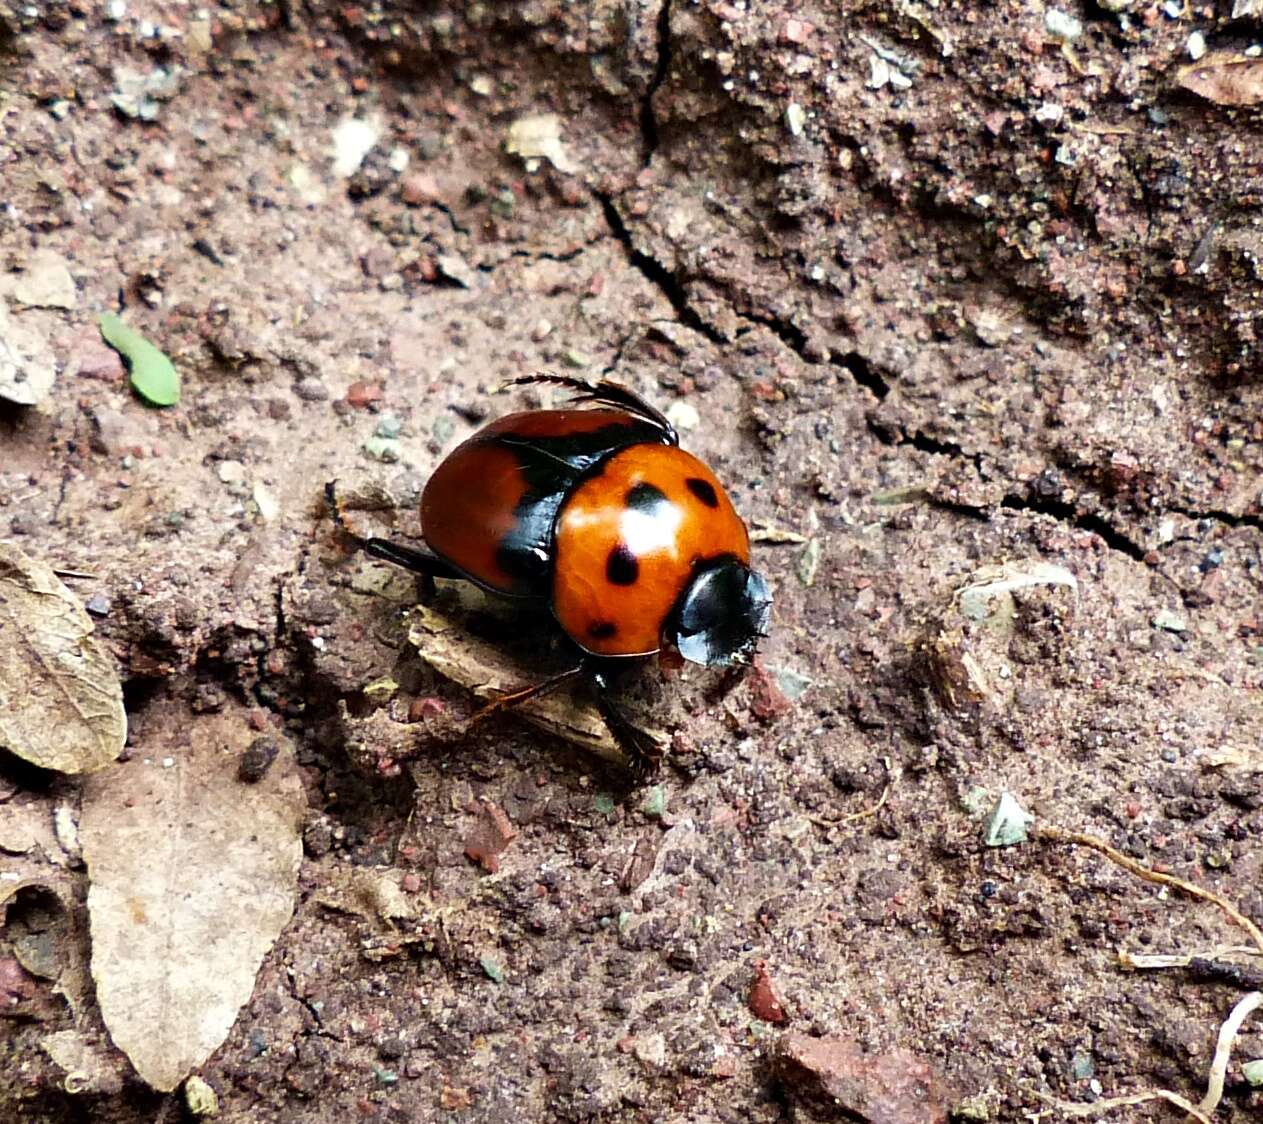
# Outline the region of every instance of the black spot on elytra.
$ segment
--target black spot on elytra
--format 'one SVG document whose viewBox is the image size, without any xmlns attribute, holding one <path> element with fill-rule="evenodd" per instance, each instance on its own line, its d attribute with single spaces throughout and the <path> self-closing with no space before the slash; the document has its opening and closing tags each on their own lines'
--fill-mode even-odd
<svg viewBox="0 0 1263 1124">
<path fill-rule="evenodd" d="M 612 622 L 606 621 L 592 622 L 588 627 L 587 633 L 590 638 L 596 640 L 611 639 L 617 632 L 617 628 Z"/>
<path fill-rule="evenodd" d="M 708 481 L 698 478 L 687 478 L 686 486 L 698 500 L 708 507 L 713 509 L 718 508 L 719 502 L 717 494 L 714 488 Z"/>
<path fill-rule="evenodd" d="M 608 580 L 613 584 L 623 586 L 629 586 L 635 583 L 639 575 L 639 563 L 628 547 L 622 543 L 618 543 L 610 552 L 607 558 L 606 573 Z"/>
<path fill-rule="evenodd" d="M 628 508 L 648 514 L 652 514 L 657 506 L 668 502 L 666 495 L 659 489 L 652 484 L 641 482 L 629 489 L 625 497 L 625 503 Z"/>
</svg>

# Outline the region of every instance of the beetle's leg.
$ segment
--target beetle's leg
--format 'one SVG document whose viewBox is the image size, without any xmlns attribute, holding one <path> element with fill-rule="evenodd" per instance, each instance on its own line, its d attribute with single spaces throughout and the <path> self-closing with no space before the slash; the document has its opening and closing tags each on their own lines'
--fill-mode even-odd
<svg viewBox="0 0 1263 1124">
<path fill-rule="evenodd" d="M 473 714 L 467 725 L 472 726 L 495 714 L 518 706 L 533 699 L 542 697 L 584 673 L 586 665 L 582 662 L 539 683 L 496 697 Z"/>
<path fill-rule="evenodd" d="M 632 725 L 610 697 L 610 683 L 602 672 L 589 670 L 588 678 L 598 710 L 615 741 L 627 756 L 629 769 L 638 781 L 652 776 L 659 770 L 662 758 L 661 748 L 656 741 Z"/>
<path fill-rule="evenodd" d="M 361 536 L 349 526 L 344 516 L 336 494 L 336 481 L 329 481 L 325 486 L 326 501 L 335 525 L 356 547 L 373 557 L 392 563 L 427 578 L 444 578 L 463 579 L 464 575 L 448 564 L 431 553 L 404 546 L 382 538 Z"/>
<path fill-rule="evenodd" d="M 358 544 L 368 555 L 389 562 L 426 577 L 435 578 L 464 579 L 464 575 L 449 564 L 429 552 L 406 547 L 382 538 L 361 539 Z"/>
</svg>

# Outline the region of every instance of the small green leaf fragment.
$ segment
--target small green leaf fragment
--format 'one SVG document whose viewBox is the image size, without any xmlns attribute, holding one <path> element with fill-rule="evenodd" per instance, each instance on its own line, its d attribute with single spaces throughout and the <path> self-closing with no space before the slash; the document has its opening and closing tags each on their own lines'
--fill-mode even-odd
<svg viewBox="0 0 1263 1124">
<path fill-rule="evenodd" d="M 1258 1087 L 1263 1086 L 1263 1058 L 1246 1062 L 1242 1066 L 1242 1073 L 1246 1080 L 1251 1086 Z"/>
<path fill-rule="evenodd" d="M 479 962 L 484 972 L 494 983 L 499 984 L 503 983 L 505 977 L 503 968 L 496 959 L 489 955 L 485 955 L 480 958 Z"/>
<path fill-rule="evenodd" d="M 607 817 L 612 816 L 615 810 L 615 802 L 612 796 L 604 793 L 600 793 L 595 796 L 593 801 L 595 810 L 600 814 Z"/>
<path fill-rule="evenodd" d="M 180 399 L 180 381 L 178 373 L 169 358 L 145 337 L 113 313 L 104 313 L 97 318 L 103 340 L 122 355 L 128 366 L 132 388 L 145 400 L 154 406 L 172 406 Z"/>
</svg>

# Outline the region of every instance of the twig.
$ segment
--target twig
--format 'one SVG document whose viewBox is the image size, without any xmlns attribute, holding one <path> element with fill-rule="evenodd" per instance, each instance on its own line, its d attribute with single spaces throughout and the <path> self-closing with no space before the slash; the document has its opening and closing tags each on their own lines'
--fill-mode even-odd
<svg viewBox="0 0 1263 1124">
<path fill-rule="evenodd" d="M 1046 826 L 1038 831 L 1037 836 L 1052 842 L 1062 842 L 1084 846 L 1099 852 L 1121 867 L 1143 880 L 1172 887 L 1194 897 L 1209 901 L 1216 905 L 1236 924 L 1247 932 L 1259 950 L 1263 953 L 1263 932 L 1230 901 L 1218 893 L 1173 875 L 1157 872 L 1132 859 L 1099 838 L 1084 833 L 1068 831 Z"/>
<path fill-rule="evenodd" d="M 1216 1050 L 1209 1074 L 1207 1090 L 1198 1107 L 1207 1118 L 1214 1114 L 1222 1097 L 1227 1067 L 1233 1045 L 1243 1022 L 1263 1001 L 1263 992 L 1254 991 L 1244 996 L 1235 1006 L 1221 1027 L 1217 1040 Z"/>
<path fill-rule="evenodd" d="M 1116 1108 L 1138 1105 L 1157 1100 L 1164 1100 L 1184 1110 L 1201 1124 L 1212 1124 L 1211 1118 L 1185 1098 L 1171 1091 L 1160 1089 L 1087 1103 L 1068 1102 L 1060 1101 L 1037 1091 L 1035 1095 L 1049 1105 L 1051 1110 L 1067 1116 L 1084 1118 L 1102 1115 Z M 1028 1118 L 1035 1124 L 1046 1114 L 1042 1112 L 1031 1114 Z"/>
</svg>

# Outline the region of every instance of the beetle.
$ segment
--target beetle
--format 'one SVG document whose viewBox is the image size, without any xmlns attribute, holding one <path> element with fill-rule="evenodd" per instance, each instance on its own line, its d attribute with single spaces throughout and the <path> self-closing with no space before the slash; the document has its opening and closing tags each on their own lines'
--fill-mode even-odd
<svg viewBox="0 0 1263 1124">
<path fill-rule="evenodd" d="M 748 664 L 770 618 L 771 598 L 765 579 L 751 567 L 748 530 L 715 475 L 702 461 L 680 448 L 677 432 L 667 417 L 630 389 L 611 381 L 592 382 L 563 376 L 532 375 L 509 384 L 553 383 L 575 392 L 568 407 L 512 413 L 486 425 L 444 457 L 425 485 L 421 501 L 421 532 L 428 550 L 418 550 L 389 540 L 348 535 L 368 554 L 429 577 L 464 579 L 501 596 L 548 606 L 575 653 L 574 665 L 548 679 L 495 700 L 475 717 L 545 694 L 574 678 L 588 681 L 606 725 L 639 775 L 653 771 L 659 763 L 658 746 L 631 725 L 610 698 L 610 681 L 619 668 L 667 649 L 708 668 Z M 341 525 L 332 485 L 326 486 L 331 509 Z"/>
</svg>

